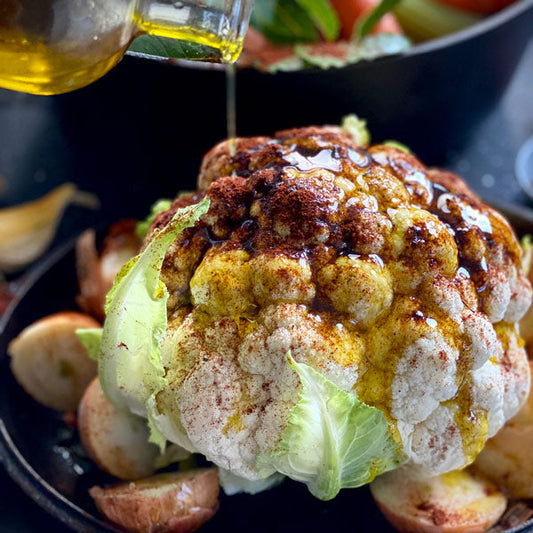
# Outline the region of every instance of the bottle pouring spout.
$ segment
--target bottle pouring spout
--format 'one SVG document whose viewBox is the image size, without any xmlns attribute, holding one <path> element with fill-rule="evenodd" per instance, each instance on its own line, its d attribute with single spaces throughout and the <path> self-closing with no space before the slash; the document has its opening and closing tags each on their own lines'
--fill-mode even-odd
<svg viewBox="0 0 533 533">
<path fill-rule="evenodd" d="M 243 42 L 248 26 L 252 4 L 251 0 L 218 1 L 170 0 L 139 0 L 135 17 L 136 26 L 140 32 L 189 41 L 209 47 L 215 50 L 223 62 L 234 63 L 242 51 Z M 212 60 L 212 56 L 204 58 L 200 57 L 199 60 Z"/>
</svg>

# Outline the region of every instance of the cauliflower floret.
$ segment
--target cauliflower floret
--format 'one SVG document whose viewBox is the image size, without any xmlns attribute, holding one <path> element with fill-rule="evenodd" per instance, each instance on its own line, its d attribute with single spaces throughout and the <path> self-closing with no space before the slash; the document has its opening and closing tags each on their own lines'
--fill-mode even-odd
<svg viewBox="0 0 533 533">
<path fill-rule="evenodd" d="M 464 354 L 465 362 L 474 370 L 481 368 L 490 359 L 494 357 L 499 357 L 502 351 L 502 346 L 494 329 L 488 318 L 482 312 L 474 312 L 467 308 L 465 308 L 462 314 L 462 324 L 464 329 L 466 340 L 464 347 Z"/>
<path fill-rule="evenodd" d="M 231 250 L 221 253 L 214 248 L 204 258 L 196 270 L 190 282 L 191 297 L 193 304 L 207 313 L 216 316 L 228 314 L 233 315 L 244 314 L 252 309 L 254 305 L 249 254 L 243 250 Z"/>
<path fill-rule="evenodd" d="M 440 403 L 453 397 L 457 391 L 457 385 L 455 381 L 459 351 L 447 344 L 443 336 L 433 330 L 429 335 L 420 338 L 408 346 L 402 358 L 398 361 L 392 385 L 392 413 L 395 418 L 412 424 L 416 424 L 427 419 Z"/>
<path fill-rule="evenodd" d="M 504 404 L 505 384 L 505 380 L 502 374 L 502 366 L 492 361 L 487 361 L 483 366 L 472 373 L 472 401 L 480 408 L 486 410 L 488 427 L 487 434 L 488 438 L 493 437 L 503 425 L 506 419 L 503 408 Z"/>
<path fill-rule="evenodd" d="M 503 319 L 507 322 L 518 322 L 525 314 L 529 308 L 531 302 L 528 296 L 528 292 L 529 282 L 526 275 L 523 273 L 519 273 L 516 277 L 511 285 L 511 298 Z"/>
<path fill-rule="evenodd" d="M 195 311 L 183 318 L 170 322 L 163 345 L 163 364 L 168 367 L 167 378 L 172 385 L 159 393 L 156 403 L 157 411 L 165 414 L 172 420 L 161 428 L 167 438 L 176 439 L 176 428 L 181 428 L 195 450 L 204 454 L 208 459 L 240 476 L 250 479 L 259 479 L 254 466 L 256 457 L 274 447 L 298 398 L 298 378 L 287 364 L 287 353 L 291 353 L 295 360 L 320 368 L 321 372 L 339 387 L 349 391 L 356 382 L 358 363 L 363 347 L 358 337 L 338 323 L 332 330 L 323 326 L 319 316 L 309 313 L 305 306 L 290 304 L 266 307 L 253 321 L 220 318 L 206 327 L 202 311 Z"/>
<path fill-rule="evenodd" d="M 263 420 L 259 413 L 268 399 L 268 390 L 263 389 L 263 376 L 243 372 L 237 364 L 226 361 L 223 357 L 212 355 L 205 361 L 200 361 L 181 386 L 178 406 L 180 413 L 180 420 L 196 450 L 204 454 L 207 458 L 220 466 L 248 479 L 258 478 L 254 468 L 255 458 L 259 452 L 259 446 L 254 436 L 258 426 Z M 268 428 L 272 434 L 274 429 L 279 431 L 279 428 Z"/>
<path fill-rule="evenodd" d="M 524 355 L 524 351 L 523 344 L 517 334 L 515 326 L 504 323 L 499 323 L 495 329 L 498 336 L 504 348 L 500 353 L 500 358 L 495 360 L 499 365 L 504 385 L 503 402 L 503 406 L 504 416 L 506 420 L 510 419 L 516 414 L 527 399 L 530 388 L 530 375 L 528 371 L 528 362 Z"/>
<path fill-rule="evenodd" d="M 386 309 L 391 305 L 393 294 L 390 276 L 388 272 L 380 262 L 366 261 L 354 256 L 339 257 L 333 264 L 328 265 L 319 271 L 317 275 L 318 283 L 324 299 L 332 304 L 335 309 L 346 313 L 356 322 L 371 323 Z"/>
<path fill-rule="evenodd" d="M 451 405 L 440 404 L 429 416 L 424 422 L 417 424 L 410 436 L 410 441 L 406 441 L 409 447 L 407 453 L 411 459 L 414 466 L 426 474 L 433 475 L 458 469 L 462 467 L 468 462 L 463 450 L 463 438 L 461 430 L 456 421 L 456 413 Z"/>
<path fill-rule="evenodd" d="M 437 275 L 427 280 L 422 290 L 424 296 L 430 306 L 437 306 L 445 313 L 455 320 L 460 321 L 460 315 L 465 306 L 461 297 L 460 291 L 454 281 L 438 273 Z"/>
<path fill-rule="evenodd" d="M 312 301 L 315 295 L 315 288 L 312 278 L 312 270 L 308 260 L 304 257 L 300 258 L 291 258 L 283 256 L 273 256 L 265 254 L 261 254 L 254 257 L 249 263 L 252 273 L 253 292 L 256 299 L 261 305 L 278 302 L 296 302 L 306 303 Z"/>
<path fill-rule="evenodd" d="M 399 209 L 391 211 L 393 229 L 390 239 L 392 256 L 394 260 L 389 267 L 392 271 L 395 278 L 399 283 L 399 290 L 414 290 L 422 281 L 441 275 L 448 278 L 452 278 L 458 269 L 457 246 L 451 233 L 438 217 L 422 209 Z"/>
<path fill-rule="evenodd" d="M 167 330 L 161 345 L 161 360 L 167 385 L 152 398 L 152 421 L 167 438 L 199 452 L 234 475 L 257 481 L 277 471 L 286 473 L 286 462 L 264 461 L 266 455 L 288 453 L 287 430 L 296 431 L 305 411 L 314 409 L 328 417 L 345 403 L 353 409 L 340 424 L 350 428 L 353 412 L 364 407 L 383 417 L 387 435 L 411 466 L 433 475 L 465 466 L 474 459 L 488 437 L 494 434 L 524 403 L 530 380 L 526 356 L 513 324 L 525 313 L 531 298 L 531 288 L 521 267 L 519 246 L 506 221 L 479 201 L 457 177 L 441 171 L 426 169 L 415 157 L 385 146 L 362 148 L 336 128 L 306 128 L 279 133 L 275 138 L 238 139 L 234 155 L 226 142 L 213 149 L 205 158 L 200 177 L 200 192 L 180 202 L 194 204 L 204 195 L 212 199 L 209 211 L 167 250 L 161 277 L 169 292 Z M 154 222 L 162 228 L 171 218 L 178 204 Z M 320 433 L 312 416 L 306 423 L 312 436 Z M 336 399 L 313 401 L 310 397 L 326 394 Z M 298 465 L 301 457 L 292 455 L 287 464 Z M 294 478 L 306 481 L 304 466 Z"/>
</svg>

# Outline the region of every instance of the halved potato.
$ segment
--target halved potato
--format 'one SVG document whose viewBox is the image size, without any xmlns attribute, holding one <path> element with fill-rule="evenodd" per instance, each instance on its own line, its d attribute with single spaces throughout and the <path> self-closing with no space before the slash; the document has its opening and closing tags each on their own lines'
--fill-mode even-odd
<svg viewBox="0 0 533 533">
<path fill-rule="evenodd" d="M 100 511 L 111 521 L 130 531 L 141 533 L 148 532 L 185 533 L 196 530 L 213 517 L 218 508 L 219 483 L 217 470 L 213 468 L 161 474 L 135 482 L 118 484 L 108 488 L 92 487 L 90 493 Z"/>
<path fill-rule="evenodd" d="M 60 312 L 43 318 L 25 328 L 8 346 L 8 353 L 11 357 L 11 369 L 16 379 L 29 395 L 42 404 L 58 411 L 71 411 L 75 410 L 87 386 L 97 373 L 97 363 L 89 358 L 86 350 L 80 342 L 75 333 L 78 328 L 97 328 L 101 325 L 90 316 L 75 312 Z"/>
<path fill-rule="evenodd" d="M 533 498 L 533 395 L 531 391 L 528 400 L 516 416 L 507 422 L 503 428 L 492 438 L 487 442 L 484 448 L 475 461 L 475 467 L 481 471 L 502 488 L 512 499 L 528 499 Z M 533 373 L 533 362 L 530 360 L 530 368 Z"/>
<path fill-rule="evenodd" d="M 81 440 L 89 455 L 98 466 L 110 474 L 123 480 L 137 479 L 151 475 L 155 470 L 155 461 L 159 454 L 159 450 L 157 446 L 148 442 L 149 431 L 145 420 L 126 411 L 118 410 L 108 399 L 102 390 L 97 377 L 88 387 L 81 401 L 78 411 L 78 424 Z"/>
<path fill-rule="evenodd" d="M 385 516 L 398 531 L 413 533 L 473 533 L 484 532 L 497 522 L 506 509 L 507 500 L 494 484 L 482 477 L 473 474 L 469 471 L 457 471 L 430 478 L 419 477 L 407 469 L 403 468 L 380 476 L 371 483 L 370 488 L 375 501 Z"/>
</svg>

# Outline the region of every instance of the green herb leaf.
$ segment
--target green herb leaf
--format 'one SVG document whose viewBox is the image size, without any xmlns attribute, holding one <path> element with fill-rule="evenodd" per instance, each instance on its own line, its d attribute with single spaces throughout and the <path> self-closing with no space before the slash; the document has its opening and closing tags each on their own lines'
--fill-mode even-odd
<svg viewBox="0 0 533 533">
<path fill-rule="evenodd" d="M 360 38 L 366 36 L 374 27 L 385 14 L 391 11 L 399 4 L 401 0 L 382 0 L 360 23 L 356 25 L 356 38 Z"/>
<path fill-rule="evenodd" d="M 333 41 L 337 39 L 340 31 L 340 23 L 336 13 L 330 4 L 329 0 L 263 0 L 255 2 L 251 20 L 252 26 L 266 36 L 268 40 L 274 44 L 291 44 L 305 42 L 318 42 L 322 35 L 326 40 Z"/>
<path fill-rule="evenodd" d="M 319 38 L 319 33 L 311 19 L 303 8 L 294 0 L 261 0 L 254 3 L 254 7 L 251 18 L 251 25 L 265 36 L 268 40 L 274 44 L 291 44 L 301 42 L 316 42 Z"/>
<path fill-rule="evenodd" d="M 296 0 L 297 2 L 307 13 L 326 41 L 334 41 L 338 38 L 340 31 L 340 21 L 335 11 L 328 0 Z"/>
<path fill-rule="evenodd" d="M 220 59 L 220 52 L 210 47 L 195 43 L 150 35 L 142 35 L 134 40 L 129 47 L 129 51 L 165 58 L 172 58 L 203 61 L 211 59 Z"/>
<path fill-rule="evenodd" d="M 342 118 L 341 127 L 344 133 L 350 136 L 356 144 L 367 147 L 370 143 L 371 139 L 370 133 L 368 129 L 366 120 L 360 118 L 355 114 L 350 114 Z"/>
<path fill-rule="evenodd" d="M 405 153 L 412 154 L 412 152 L 410 148 L 406 145 L 398 141 L 394 140 L 387 140 L 382 143 L 382 144 L 396 148 L 405 152 Z"/>
</svg>

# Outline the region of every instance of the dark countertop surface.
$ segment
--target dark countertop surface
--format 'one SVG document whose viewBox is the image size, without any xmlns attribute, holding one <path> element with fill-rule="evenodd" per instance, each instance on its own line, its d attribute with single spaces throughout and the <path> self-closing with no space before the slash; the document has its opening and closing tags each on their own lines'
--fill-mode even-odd
<svg viewBox="0 0 533 533">
<path fill-rule="evenodd" d="M 533 41 L 531 41 L 513 79 L 499 105 L 479 126 L 478 130 L 465 145 L 463 149 L 448 153 L 444 166 L 455 171 L 466 179 L 485 200 L 533 207 L 533 203 L 523 192 L 515 177 L 515 162 L 520 149 L 533 135 Z"/>
<path fill-rule="evenodd" d="M 480 125 L 462 149 L 449 152 L 441 165 L 460 173 L 481 196 L 488 201 L 533 207 L 533 203 L 522 191 L 515 178 L 514 167 L 517 154 L 520 148 L 533 134 L 533 41 L 531 41 L 518 69 L 501 102 Z M 40 188 L 67 180 L 76 181 L 76 176 L 66 176 L 62 161 L 78 157 L 90 166 L 90 153 L 80 153 L 78 148 L 69 146 L 68 132 L 62 137 L 54 127 L 54 114 L 49 112 L 55 101 L 0 90 L 0 175 L 6 181 L 0 181 L 0 207 L 28 199 L 28 185 L 32 190 L 32 198 Z M 21 491 L 0 466 L 0 532 L 52 531 L 60 533 L 67 530 L 43 511 Z M 165 192 L 163 185 L 147 200 L 138 184 L 122 182 L 111 186 L 111 193 L 120 196 L 120 187 L 129 186 L 139 197 L 139 202 L 132 205 L 121 205 L 119 201 L 112 209 L 95 213 L 79 208 L 69 209 L 60 227 L 56 243 L 76 234 L 86 226 L 107 222 L 119 216 L 140 216 L 148 201 Z M 153 163 L 145 154 L 129 154 L 129 161 L 125 165 L 126 174 L 134 164 L 149 169 Z M 103 117 L 96 115 L 95 120 L 102 120 L 102 127 L 106 128 Z M 99 177 L 95 168 L 95 181 Z"/>
</svg>

